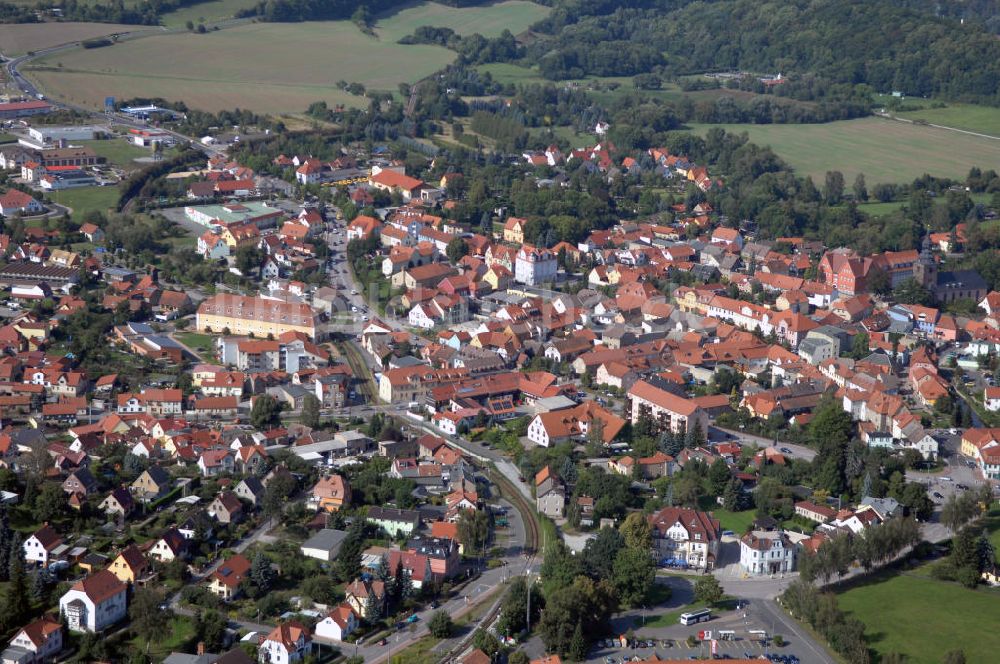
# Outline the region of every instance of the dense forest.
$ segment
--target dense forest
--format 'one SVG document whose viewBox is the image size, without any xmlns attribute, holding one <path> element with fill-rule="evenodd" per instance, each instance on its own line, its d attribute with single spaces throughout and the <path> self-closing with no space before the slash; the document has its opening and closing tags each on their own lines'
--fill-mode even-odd
<svg viewBox="0 0 1000 664">
<path fill-rule="evenodd" d="M 311 20 L 340 20 L 349 18 L 367 23 L 370 17 L 385 12 L 410 4 L 411 0 L 369 0 L 362 2 L 355 0 L 262 0 L 256 6 L 238 13 L 240 17 L 256 16 L 266 21 L 279 22 L 291 22 Z M 485 0 L 436 0 L 443 4 L 455 7 L 465 7 L 483 4 Z"/>
<path fill-rule="evenodd" d="M 727 0 L 689 3 L 678 0 L 628 0 L 624 2 L 561 0 L 549 18 L 536 25 L 536 31 L 548 36 L 530 43 L 528 57 L 546 77 L 554 80 L 589 76 L 630 76 L 654 71 L 673 76 L 709 70 L 742 70 L 799 75 L 808 73 L 831 84 L 866 85 L 879 92 L 900 91 L 911 96 L 928 96 L 995 105 L 1000 103 L 1000 42 L 978 23 L 939 18 L 927 12 L 884 2 L 873 3 L 862 0 Z"/>
<path fill-rule="evenodd" d="M 0 2 L 0 23 L 25 23 L 38 21 L 38 12 L 58 10 L 58 15 L 66 20 L 75 21 L 114 23 L 134 25 L 159 25 L 162 15 L 184 7 L 200 4 L 208 0 L 142 0 L 134 4 L 129 4 L 122 2 L 78 2 L 78 0 L 59 0 L 54 2 L 42 1 L 33 6 Z"/>
</svg>

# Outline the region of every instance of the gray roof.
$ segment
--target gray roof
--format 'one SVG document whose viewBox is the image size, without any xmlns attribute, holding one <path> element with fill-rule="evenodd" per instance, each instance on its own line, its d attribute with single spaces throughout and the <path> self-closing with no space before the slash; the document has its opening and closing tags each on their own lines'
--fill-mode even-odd
<svg viewBox="0 0 1000 664">
<path fill-rule="evenodd" d="M 219 659 L 219 655 L 207 653 L 202 655 L 196 655 L 184 653 L 172 653 L 163 660 L 163 664 L 213 664 Z"/>
<path fill-rule="evenodd" d="M 302 549 L 315 549 L 330 552 L 334 555 L 338 553 L 343 542 L 347 536 L 347 531 L 332 529 L 322 529 L 318 533 L 311 537 L 302 544 Z"/>
</svg>

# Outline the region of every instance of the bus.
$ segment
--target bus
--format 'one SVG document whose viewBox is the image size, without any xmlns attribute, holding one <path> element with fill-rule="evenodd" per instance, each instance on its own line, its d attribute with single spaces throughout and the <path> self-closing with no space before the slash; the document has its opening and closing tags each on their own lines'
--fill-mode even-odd
<svg viewBox="0 0 1000 664">
<path fill-rule="evenodd" d="M 711 619 L 711 611 L 706 608 L 700 610 L 684 613 L 680 616 L 679 621 L 681 625 L 690 625 L 709 620 Z"/>
</svg>

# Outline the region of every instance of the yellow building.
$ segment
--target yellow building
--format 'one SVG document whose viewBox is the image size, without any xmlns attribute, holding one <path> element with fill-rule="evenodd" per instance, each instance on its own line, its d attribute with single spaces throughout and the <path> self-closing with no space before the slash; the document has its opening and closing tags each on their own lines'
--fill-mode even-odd
<svg viewBox="0 0 1000 664">
<path fill-rule="evenodd" d="M 198 309 L 196 317 L 196 326 L 198 330 L 210 333 L 220 333 L 227 328 L 232 335 L 253 335 L 259 338 L 266 338 L 269 334 L 277 337 L 288 331 L 302 332 L 315 341 L 318 328 L 318 317 L 315 311 L 307 304 L 227 294 L 214 296 L 202 302 Z"/>
<path fill-rule="evenodd" d="M 524 226 L 527 220 L 515 217 L 511 217 L 504 223 L 503 236 L 504 241 L 516 244 L 524 244 Z"/>
<path fill-rule="evenodd" d="M 143 577 L 150 568 L 149 562 L 141 552 L 135 545 L 131 545 L 125 549 L 113 560 L 108 569 L 121 581 L 126 583 L 133 584 L 139 579 Z"/>
</svg>

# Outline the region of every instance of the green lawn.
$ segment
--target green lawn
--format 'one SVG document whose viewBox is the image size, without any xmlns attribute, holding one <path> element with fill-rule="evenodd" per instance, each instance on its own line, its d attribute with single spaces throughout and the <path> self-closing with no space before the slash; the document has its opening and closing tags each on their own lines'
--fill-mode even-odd
<svg viewBox="0 0 1000 664">
<path fill-rule="evenodd" d="M 0 133 L 0 143 L 12 143 L 18 140 L 17 136 L 7 133 Z"/>
<path fill-rule="evenodd" d="M 746 532 L 756 517 L 755 510 L 747 510 L 740 512 L 734 512 L 727 510 L 721 508 L 715 498 L 711 496 L 706 496 L 699 500 L 699 507 L 701 510 L 711 512 L 714 517 L 720 521 L 722 530 L 731 530 L 739 536 Z"/>
<path fill-rule="evenodd" d="M 191 619 L 183 616 L 177 616 L 171 620 L 169 628 L 170 632 L 164 636 L 160 642 L 152 642 L 148 644 L 148 655 L 155 661 L 160 661 L 174 651 L 187 651 L 192 644 L 190 643 L 195 637 L 195 629 Z M 138 636 L 129 641 L 130 649 L 134 652 L 147 652 L 147 641 Z"/>
<path fill-rule="evenodd" d="M 968 662 L 993 662 L 1000 651 L 1000 631 L 994 629 L 1000 619 L 1000 592 L 987 590 L 969 590 L 957 584 L 909 575 L 889 575 L 851 589 L 838 596 L 839 606 L 867 624 L 866 636 L 872 648 L 882 655 L 892 652 L 906 654 L 908 664 L 939 664 L 948 650 L 962 648 Z"/>
<path fill-rule="evenodd" d="M 880 118 L 863 118 L 855 120 L 809 125 L 691 125 L 691 129 L 703 135 L 710 127 L 722 127 L 728 131 L 747 132 L 752 141 L 761 145 L 769 145 L 800 174 L 811 176 L 818 185 L 822 184 L 826 171 L 840 170 L 849 184 L 859 172 L 865 174 L 869 190 L 874 184 L 907 182 L 926 173 L 941 177 L 964 178 L 972 166 L 991 168 L 1000 162 L 1000 142 L 936 128 L 908 124 Z"/>
<path fill-rule="evenodd" d="M 712 512 L 714 517 L 720 521 L 723 530 L 731 530 L 738 536 L 742 535 L 751 525 L 756 518 L 756 514 L 754 510 L 748 510 L 741 512 L 733 512 L 723 509 L 713 509 Z"/>
<path fill-rule="evenodd" d="M 117 186 L 93 186 L 54 191 L 46 195 L 55 203 L 73 208 L 73 218 L 78 219 L 88 211 L 94 211 L 107 212 L 109 208 L 114 208 L 117 204 L 120 193 Z"/>
<path fill-rule="evenodd" d="M 178 332 L 174 334 L 178 341 L 195 351 L 199 351 L 199 349 L 212 350 L 214 339 L 212 335 L 194 332 Z"/>
<path fill-rule="evenodd" d="M 982 106 L 966 104 L 949 104 L 944 108 L 933 108 L 897 113 L 898 117 L 913 120 L 921 120 L 934 124 L 1000 137 L 1000 108 Z"/>
<path fill-rule="evenodd" d="M 104 140 L 78 141 L 77 144 L 89 147 L 100 157 L 104 158 L 111 164 L 125 168 L 132 168 L 138 165 L 134 163 L 134 159 L 153 156 L 152 150 L 140 147 L 131 143 L 125 138 L 113 138 Z"/>
</svg>

